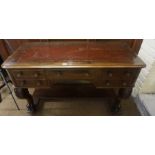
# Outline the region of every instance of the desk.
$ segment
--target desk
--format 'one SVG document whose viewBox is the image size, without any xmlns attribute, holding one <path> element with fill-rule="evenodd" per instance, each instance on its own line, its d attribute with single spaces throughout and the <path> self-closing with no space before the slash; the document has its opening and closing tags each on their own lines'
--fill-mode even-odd
<svg viewBox="0 0 155 155">
<path fill-rule="evenodd" d="M 116 102 L 115 104 L 117 108 L 121 98 L 130 96 L 132 89 L 141 69 L 145 66 L 144 62 L 123 42 L 110 41 L 108 42 L 73 42 L 68 42 L 36 43 L 29 43 L 25 44 L 19 48 L 4 62 L 2 66 L 6 69 L 10 76 L 15 87 L 15 92 L 18 97 L 27 99 L 29 106 L 28 105 L 29 110 L 33 110 L 35 106 L 34 105 L 33 98 L 28 91 L 28 88 L 50 88 L 58 84 L 63 84 L 78 83 L 82 84 L 89 83 L 93 84 L 96 88 L 115 89 L 117 94 Z"/>
</svg>

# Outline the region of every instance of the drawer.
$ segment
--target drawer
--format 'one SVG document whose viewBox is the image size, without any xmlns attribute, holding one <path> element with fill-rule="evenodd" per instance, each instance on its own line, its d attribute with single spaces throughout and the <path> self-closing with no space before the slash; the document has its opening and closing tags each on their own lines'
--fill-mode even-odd
<svg viewBox="0 0 155 155">
<path fill-rule="evenodd" d="M 12 71 L 11 72 L 11 73 L 15 79 L 44 79 L 45 78 L 44 75 L 44 71 L 42 70 L 14 70 Z"/>
<path fill-rule="evenodd" d="M 24 87 L 22 88 L 27 87 L 31 88 L 34 87 L 32 88 L 39 87 L 47 87 L 47 81 L 45 80 L 19 80 L 15 82 L 16 86 L 19 87 Z"/>
<path fill-rule="evenodd" d="M 139 73 L 139 70 L 137 69 L 130 69 L 132 68 L 128 69 L 129 68 L 125 69 L 115 69 L 111 68 L 113 69 L 105 69 L 101 70 L 101 78 L 109 80 L 109 79 L 112 80 L 126 80 L 126 79 L 134 81 L 137 77 Z"/>
<path fill-rule="evenodd" d="M 101 84 L 103 88 L 104 87 L 133 87 L 134 86 L 134 82 L 126 80 L 103 80 Z"/>
<path fill-rule="evenodd" d="M 85 79 L 89 79 L 87 80 L 92 79 L 93 79 L 94 75 L 96 76 L 97 74 L 96 75 L 95 71 L 89 70 L 79 69 L 81 70 L 76 69 L 72 70 L 74 69 L 65 69 L 61 70 L 53 70 L 47 71 L 47 78 L 50 79 L 58 79 L 56 80 L 61 79 L 59 80 L 64 79 L 71 79 L 69 80 L 75 79 L 80 80 Z"/>
</svg>

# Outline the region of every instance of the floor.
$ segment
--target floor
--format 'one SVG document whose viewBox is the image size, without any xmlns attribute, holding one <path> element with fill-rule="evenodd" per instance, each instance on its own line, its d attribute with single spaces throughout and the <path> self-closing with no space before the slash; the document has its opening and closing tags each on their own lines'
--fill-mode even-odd
<svg viewBox="0 0 155 155">
<path fill-rule="evenodd" d="M 31 115 L 38 116 L 110 116 L 115 114 L 111 113 L 109 105 L 105 99 L 101 97 L 89 98 L 91 97 L 79 98 L 81 97 L 73 98 L 54 98 L 52 101 L 40 102 L 38 109 L 38 111 L 32 114 L 28 112 L 27 113 L 26 104 L 27 104 L 25 100 L 22 100 L 15 97 L 18 104 L 20 108 L 20 111 L 17 110 L 15 105 L 6 87 L 4 87 L 1 91 L 3 101 L 0 104 L 0 115 L 3 116 L 33 116 Z M 122 105 L 120 112 L 116 115 L 121 116 L 139 116 L 140 114 L 135 104 L 132 99 L 133 98 L 131 98 L 127 100 L 123 100 L 121 105 Z M 31 93 L 33 93 L 33 90 L 30 90 Z M 10 85 L 12 89 L 13 89 L 11 85 Z"/>
</svg>

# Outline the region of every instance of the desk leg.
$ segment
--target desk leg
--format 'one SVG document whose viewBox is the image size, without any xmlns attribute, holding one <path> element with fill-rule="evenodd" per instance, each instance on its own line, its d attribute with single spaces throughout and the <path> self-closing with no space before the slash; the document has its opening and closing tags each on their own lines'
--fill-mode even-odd
<svg viewBox="0 0 155 155">
<path fill-rule="evenodd" d="M 120 88 L 118 91 L 118 95 L 117 93 L 113 100 L 112 103 L 113 101 L 112 105 L 112 109 L 111 107 L 112 112 L 116 112 L 116 113 L 120 111 L 121 105 L 121 100 L 124 99 L 128 99 L 126 98 L 130 97 L 132 90 L 132 88 Z"/>
<path fill-rule="evenodd" d="M 120 102 L 121 104 L 121 99 L 119 97 L 115 96 L 111 101 L 111 111 L 114 113 L 118 113 L 120 110 L 121 106 Z"/>
<path fill-rule="evenodd" d="M 36 109 L 35 108 L 32 95 L 30 94 L 27 88 L 14 88 L 14 91 L 17 97 L 21 99 L 26 99 L 28 103 L 27 107 L 28 111 L 32 112 Z"/>
<path fill-rule="evenodd" d="M 123 99 L 129 98 L 132 92 L 132 88 L 120 88 L 119 91 L 119 97 L 121 98 L 125 98 Z"/>
</svg>

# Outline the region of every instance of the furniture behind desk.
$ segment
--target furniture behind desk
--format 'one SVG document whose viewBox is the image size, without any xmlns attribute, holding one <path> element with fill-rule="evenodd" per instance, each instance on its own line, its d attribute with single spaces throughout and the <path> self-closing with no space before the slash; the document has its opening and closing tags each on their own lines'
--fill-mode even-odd
<svg viewBox="0 0 155 155">
<path fill-rule="evenodd" d="M 119 40 L 103 40 L 101 41 L 66 41 L 40 42 L 26 43 L 21 46 L 4 62 L 3 66 L 9 74 L 12 80 L 15 87 L 15 92 L 18 97 L 27 99 L 29 105 L 28 109 L 33 111 L 35 107 L 32 96 L 28 93 L 28 88 L 40 88 L 40 89 L 53 87 L 59 84 L 93 84 L 97 88 L 103 88 L 107 90 L 115 90 L 116 94 L 115 103 L 113 106 L 115 110 L 118 110 L 120 105 L 120 99 L 125 97 L 129 97 L 131 93 L 132 89 L 141 69 L 146 66 L 141 59 L 137 55 L 137 48 L 130 48 L 127 43 Z M 136 43 L 141 43 L 141 41 Z"/>
</svg>

